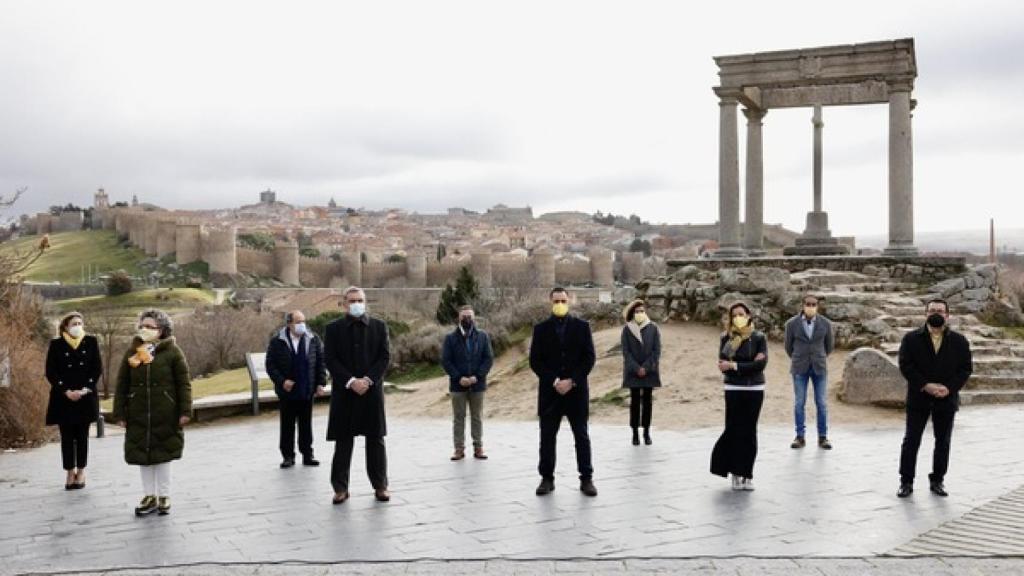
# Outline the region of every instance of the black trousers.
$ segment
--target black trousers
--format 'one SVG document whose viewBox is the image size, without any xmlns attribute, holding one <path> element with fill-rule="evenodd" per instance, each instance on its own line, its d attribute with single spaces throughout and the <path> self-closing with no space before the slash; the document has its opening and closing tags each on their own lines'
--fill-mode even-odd
<svg viewBox="0 0 1024 576">
<path fill-rule="evenodd" d="M 386 447 L 384 437 L 366 436 L 365 441 L 365 456 L 367 473 L 371 484 L 374 489 L 384 489 L 388 488 Z M 331 482 L 335 492 L 348 491 L 351 461 L 354 445 L 354 436 L 339 436 L 336 441 L 331 473 Z"/>
<path fill-rule="evenodd" d="M 567 410 L 562 406 L 556 404 L 540 416 L 540 457 L 538 469 L 540 475 L 544 478 L 553 479 L 556 463 L 556 456 L 557 436 L 563 417 L 567 417 L 574 437 L 578 472 L 581 480 L 592 478 L 593 474 L 591 447 L 588 430 L 589 406 L 584 406 L 579 409 L 571 409 Z"/>
<path fill-rule="evenodd" d="M 651 425 L 652 415 L 652 404 L 653 388 L 631 388 L 630 411 L 630 425 L 633 429 L 637 429 L 641 424 L 644 429 L 649 429 Z"/>
<path fill-rule="evenodd" d="M 63 470 L 71 470 L 77 468 L 81 469 L 87 467 L 88 447 L 88 437 L 91 423 L 59 424 Z"/>
<path fill-rule="evenodd" d="M 313 439 L 311 426 L 313 403 L 312 399 L 306 400 L 295 400 L 287 399 L 280 402 L 280 450 L 283 457 L 287 459 L 295 459 L 295 435 L 296 423 L 298 427 L 298 443 L 299 453 L 308 458 L 314 457 L 312 445 Z"/>
<path fill-rule="evenodd" d="M 905 434 L 902 443 L 899 473 L 901 477 L 901 482 L 910 484 L 914 482 L 918 452 L 929 417 L 932 419 L 935 442 L 933 456 L 932 472 L 929 476 L 930 481 L 939 483 L 943 482 L 948 466 L 952 431 L 954 422 L 955 412 L 947 410 L 937 411 L 926 409 L 913 409 L 908 408 L 907 413 Z"/>
<path fill-rule="evenodd" d="M 752 479 L 758 447 L 757 436 L 757 424 L 764 397 L 764 391 L 738 391 L 726 390 L 725 394 L 726 412 L 725 416 L 726 422 L 724 431 L 714 446 L 711 461 L 711 473 L 725 477 L 731 474 Z"/>
</svg>

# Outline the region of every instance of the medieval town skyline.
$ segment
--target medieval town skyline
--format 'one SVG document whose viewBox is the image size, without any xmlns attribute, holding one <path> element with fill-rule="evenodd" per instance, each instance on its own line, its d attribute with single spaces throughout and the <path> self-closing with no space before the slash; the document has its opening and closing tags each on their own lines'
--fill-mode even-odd
<svg viewBox="0 0 1024 576">
<path fill-rule="evenodd" d="M 345 206 L 441 213 L 452 206 L 481 211 L 495 205 L 532 206 L 535 214 L 566 210 L 637 215 L 652 222 L 709 223 L 717 221 L 717 101 L 710 89 L 718 80 L 712 56 L 763 50 L 915 37 L 920 71 L 915 91 L 914 144 L 915 228 L 920 231 L 985 229 L 989 217 L 1009 214 L 1024 206 L 1009 184 L 1024 147 L 1017 141 L 1024 119 L 1012 98 L 1024 85 L 1024 71 L 1014 57 L 1023 42 L 1015 32 L 1024 10 L 1013 3 L 987 2 L 983 9 L 916 2 L 894 5 L 869 2 L 852 14 L 815 16 L 785 4 L 749 22 L 722 8 L 653 3 L 623 19 L 620 5 L 601 3 L 484 7 L 469 3 L 389 3 L 373 6 L 311 4 L 283 15 L 264 4 L 179 5 L 163 11 L 120 2 L 75 3 L 9 3 L 0 24 L 0 72 L 13 81 L 0 99 L 0 185 L 5 193 L 28 186 L 28 194 L 5 218 L 69 202 L 88 207 L 96 188 L 103 185 L 115 200 L 140 199 L 170 209 L 212 209 L 246 205 L 260 189 L 272 188 L 295 206 L 325 205 L 330 197 Z M 826 108 L 824 115 L 824 202 L 837 235 L 881 235 L 886 227 L 886 111 L 884 106 Z M 799 232 L 811 201 L 811 121 L 809 109 L 775 110 L 764 119 L 765 220 Z"/>
</svg>

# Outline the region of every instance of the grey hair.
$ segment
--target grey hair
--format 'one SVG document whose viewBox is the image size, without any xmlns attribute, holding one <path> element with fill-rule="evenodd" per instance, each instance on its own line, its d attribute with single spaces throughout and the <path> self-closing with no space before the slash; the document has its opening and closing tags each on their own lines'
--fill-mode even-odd
<svg viewBox="0 0 1024 576">
<path fill-rule="evenodd" d="M 163 338 L 170 336 L 173 330 L 173 322 L 167 313 L 158 309 L 148 309 L 139 314 L 138 321 L 139 325 L 145 318 L 153 319 L 157 324 L 160 329 L 161 333 L 160 337 Z"/>
<path fill-rule="evenodd" d="M 343 299 L 347 302 L 347 296 L 352 293 L 358 292 L 362 294 L 365 299 L 365 295 L 366 297 L 365 291 L 361 288 L 355 285 L 347 287 L 343 293 Z"/>
</svg>

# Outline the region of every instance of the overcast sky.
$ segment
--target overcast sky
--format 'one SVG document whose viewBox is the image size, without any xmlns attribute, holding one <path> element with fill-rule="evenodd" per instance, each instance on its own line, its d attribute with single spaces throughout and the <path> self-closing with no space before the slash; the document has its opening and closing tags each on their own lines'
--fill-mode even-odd
<svg viewBox="0 0 1024 576">
<path fill-rule="evenodd" d="M 916 228 L 922 230 L 985 228 L 991 215 L 1003 226 L 1017 226 L 1024 200 L 1019 181 L 1024 155 L 1024 2 L 688 2 L 512 1 L 304 2 L 64 2 L 7 0 L 0 7 L 0 196 L 26 186 L 30 192 L 13 212 L 32 212 L 54 203 L 91 204 L 93 190 L 103 185 L 114 200 L 139 199 L 172 208 L 216 208 L 253 202 L 268 186 L 290 204 L 325 204 L 332 195 L 340 205 L 441 211 L 452 205 L 481 210 L 496 203 L 533 206 L 535 213 L 562 209 L 631 213 L 656 222 L 712 222 L 717 220 L 718 105 L 710 88 L 718 82 L 715 55 L 915 37 L 919 74 L 914 119 Z M 824 109 L 824 202 L 835 234 L 873 234 L 887 231 L 887 109 L 885 105 Z M 811 204 L 811 110 L 771 110 L 764 121 L 766 219 L 800 231 Z"/>
</svg>

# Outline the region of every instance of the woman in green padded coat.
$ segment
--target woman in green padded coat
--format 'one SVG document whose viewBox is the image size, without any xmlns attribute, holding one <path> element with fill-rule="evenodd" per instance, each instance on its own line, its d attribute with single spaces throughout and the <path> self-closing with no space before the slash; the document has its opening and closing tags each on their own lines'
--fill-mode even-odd
<svg viewBox="0 0 1024 576">
<path fill-rule="evenodd" d="M 173 327 L 170 317 L 162 310 L 150 309 L 139 314 L 138 331 L 122 361 L 118 375 L 113 415 L 115 420 L 124 422 L 126 430 L 124 448 L 125 462 L 140 466 L 144 492 L 144 496 L 134 513 L 139 516 L 152 514 L 167 515 L 170 511 L 170 461 L 181 458 L 184 441 L 183 427 L 190 420 L 192 408 L 191 387 L 186 359 L 171 333 Z"/>
</svg>

